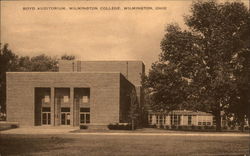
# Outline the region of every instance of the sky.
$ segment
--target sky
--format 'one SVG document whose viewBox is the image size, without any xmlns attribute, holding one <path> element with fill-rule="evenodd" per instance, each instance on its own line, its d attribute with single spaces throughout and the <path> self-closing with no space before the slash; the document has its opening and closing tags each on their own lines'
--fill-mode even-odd
<svg viewBox="0 0 250 156">
<path fill-rule="evenodd" d="M 1 43 L 8 43 L 11 50 L 19 55 L 26 55 L 33 56 L 43 54 L 54 56 L 60 56 L 65 54 L 74 55 L 80 60 L 142 60 L 146 66 L 147 72 L 153 62 L 157 61 L 160 53 L 160 43 L 164 35 L 165 27 L 169 24 L 174 23 L 178 23 L 181 27 L 185 28 L 183 16 L 189 14 L 190 8 L 192 1 L 188 0 L 183 1 L 179 0 L 167 0 L 163 1 L 1 1 Z M 124 10 L 123 7 L 152 7 L 154 10 Z M 69 7 L 97 7 L 99 10 L 69 10 Z M 37 10 L 38 7 L 65 7 L 66 10 Z M 120 10 L 100 10 L 104 7 L 120 7 Z M 155 7 L 164 7 L 167 9 L 156 10 Z M 29 10 L 28 7 L 35 7 L 35 10 Z"/>
</svg>

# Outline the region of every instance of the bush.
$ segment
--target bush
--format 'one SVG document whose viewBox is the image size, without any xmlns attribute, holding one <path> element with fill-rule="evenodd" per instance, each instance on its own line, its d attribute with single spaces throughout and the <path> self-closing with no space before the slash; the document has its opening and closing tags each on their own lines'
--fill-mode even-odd
<svg viewBox="0 0 250 156">
<path fill-rule="evenodd" d="M 12 123 L 11 128 L 18 128 L 19 126 L 15 124 L 13 124 Z"/>
<path fill-rule="evenodd" d="M 170 126 L 166 125 L 165 124 L 165 129 L 170 129 Z"/>
<path fill-rule="evenodd" d="M 163 129 L 164 129 L 164 125 L 160 125 L 160 128 Z"/>
<path fill-rule="evenodd" d="M 147 125 L 147 128 L 156 128 L 158 127 L 154 124 L 155 125 Z"/>
<path fill-rule="evenodd" d="M 247 126 L 243 128 L 246 130 L 249 130 L 249 127 Z"/>
<path fill-rule="evenodd" d="M 192 130 L 196 130 L 196 126 L 192 125 L 191 128 Z"/>
<path fill-rule="evenodd" d="M 225 127 L 222 127 L 223 130 L 227 130 L 227 126 L 223 126 Z"/>
<path fill-rule="evenodd" d="M 116 123 L 112 124 L 112 123 L 108 125 L 108 128 L 111 130 L 132 130 L 132 125 L 127 123 Z"/>
<path fill-rule="evenodd" d="M 80 129 L 87 129 L 89 127 L 85 125 L 80 125 Z"/>
<path fill-rule="evenodd" d="M 187 130 L 192 130 L 192 126 L 187 126 Z"/>
<path fill-rule="evenodd" d="M 176 125 L 172 125 L 171 128 L 172 129 L 177 129 L 177 126 Z"/>
<path fill-rule="evenodd" d="M 185 125 L 183 126 L 182 127 L 183 130 L 188 130 L 188 127 L 190 127 Z"/>
</svg>

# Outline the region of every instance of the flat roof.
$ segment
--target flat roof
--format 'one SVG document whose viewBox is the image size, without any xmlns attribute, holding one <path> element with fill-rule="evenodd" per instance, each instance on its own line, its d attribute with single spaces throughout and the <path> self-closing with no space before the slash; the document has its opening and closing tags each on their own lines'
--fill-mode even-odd
<svg viewBox="0 0 250 156">
<path fill-rule="evenodd" d="M 161 111 L 155 111 L 149 110 L 149 114 L 169 114 L 184 115 L 203 115 L 210 116 L 213 114 L 209 113 L 200 111 L 184 110 L 175 110 L 167 112 L 168 111 L 159 112 Z"/>
<path fill-rule="evenodd" d="M 143 61 L 141 60 L 58 60 L 61 61 L 74 61 L 89 62 L 140 62 L 144 65 L 145 65 Z"/>
</svg>

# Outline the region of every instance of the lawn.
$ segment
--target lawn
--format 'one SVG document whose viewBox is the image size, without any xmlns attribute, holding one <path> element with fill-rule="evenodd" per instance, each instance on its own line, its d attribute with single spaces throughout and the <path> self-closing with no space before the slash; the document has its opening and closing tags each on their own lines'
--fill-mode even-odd
<svg viewBox="0 0 250 156">
<path fill-rule="evenodd" d="M 4 134 L 0 136 L 0 156 L 9 155 L 79 155 L 92 156 L 99 155 L 103 156 L 120 155 L 133 155 L 137 156 L 148 155 L 150 156 L 155 155 L 243 155 L 249 153 L 249 137 L 228 137 L 195 136 L 128 136 L 124 135 L 120 136 L 94 135 L 77 135 L 73 134 L 57 135 L 16 135 Z"/>
</svg>

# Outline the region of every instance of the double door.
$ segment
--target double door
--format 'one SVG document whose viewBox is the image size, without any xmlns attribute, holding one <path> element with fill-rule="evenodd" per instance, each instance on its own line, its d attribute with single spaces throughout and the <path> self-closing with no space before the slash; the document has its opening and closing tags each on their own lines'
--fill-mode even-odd
<svg viewBox="0 0 250 156">
<path fill-rule="evenodd" d="M 49 112 L 42 112 L 42 125 L 50 125 L 51 123 L 51 113 Z"/>
<path fill-rule="evenodd" d="M 70 113 L 68 112 L 62 112 L 61 115 L 61 125 L 70 125 Z"/>
</svg>

